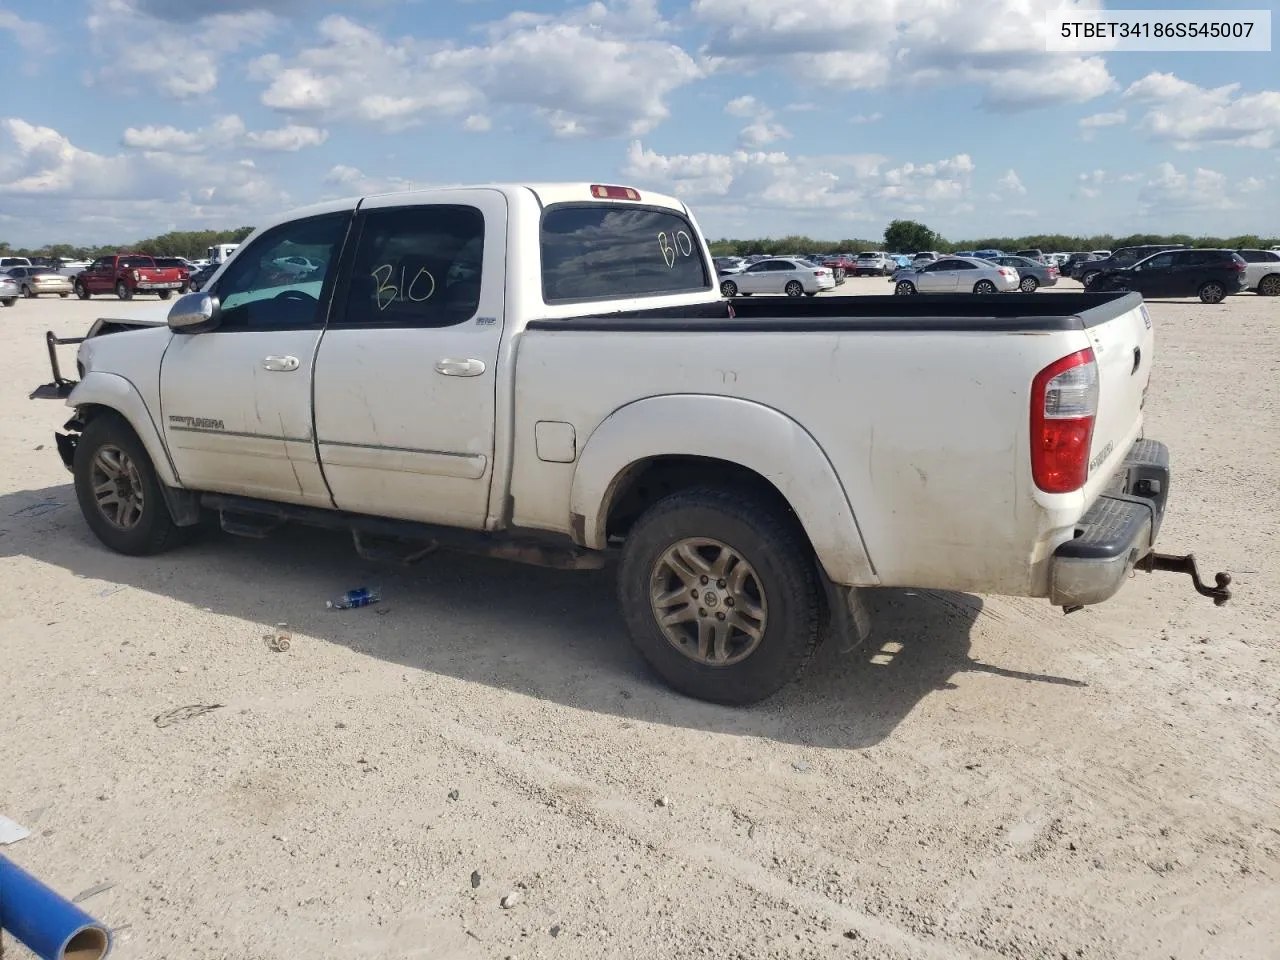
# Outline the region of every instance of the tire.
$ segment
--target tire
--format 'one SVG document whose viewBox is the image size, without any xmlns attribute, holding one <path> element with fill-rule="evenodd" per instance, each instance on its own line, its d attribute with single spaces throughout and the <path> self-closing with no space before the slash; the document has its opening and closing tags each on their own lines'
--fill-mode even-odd
<svg viewBox="0 0 1280 960">
<path fill-rule="evenodd" d="M 790 297 L 799 297 L 804 294 L 804 289 L 802 285 L 799 281 L 794 280 L 787 283 L 784 288 L 785 294 Z"/>
<path fill-rule="evenodd" d="M 736 283 L 730 280 L 726 280 L 721 283 L 720 288 L 722 296 L 729 298 L 737 296 L 738 290 Z"/>
<path fill-rule="evenodd" d="M 1087 288 L 1091 287 L 1098 277 L 1100 275 L 1098 271 L 1087 271 L 1081 275 L 1081 283 Z"/>
<path fill-rule="evenodd" d="M 121 300 L 131 300 L 133 297 L 133 292 L 123 280 L 116 283 L 115 289 L 116 296 Z"/>
<path fill-rule="evenodd" d="M 179 289 L 178 292 L 180 296 L 186 294 L 191 291 L 191 286 L 189 282 L 185 282 Z"/>
<path fill-rule="evenodd" d="M 61 299 L 65 299 L 69 297 L 71 295 L 67 292 L 61 292 L 63 293 L 59 293 L 60 300 Z"/>
<path fill-rule="evenodd" d="M 980 280 L 975 285 L 973 289 L 973 293 L 978 294 L 993 294 L 997 292 L 996 288 L 993 282 L 989 280 Z"/>
<path fill-rule="evenodd" d="M 918 294 L 918 292 L 914 284 L 909 281 L 904 280 L 896 282 L 893 294 L 901 296 Z"/>
<path fill-rule="evenodd" d="M 154 469 L 143 445 L 127 422 L 115 413 L 104 413 L 89 422 L 77 443 L 73 463 L 74 484 L 79 505 L 88 526 L 101 542 L 115 552 L 133 556 L 151 555 L 163 552 L 178 544 L 183 537 L 183 531 L 173 523 Z M 121 508 L 100 505 L 94 489 L 112 481 L 105 468 L 109 463 L 121 468 L 119 475 L 125 478 L 123 490 L 136 517 L 131 513 L 121 517 Z M 113 491 L 118 499 L 123 491 L 118 484 Z M 130 495 L 135 491 L 141 494 L 136 499 Z"/>
<path fill-rule="evenodd" d="M 8 298 L 3 298 L 2 302 L 4 307 L 13 307 L 17 301 L 17 297 L 6 297 Z"/>
<path fill-rule="evenodd" d="M 170 299 L 172 292 L 171 290 L 162 290 L 157 292 L 160 300 L 162 301 L 166 301 Z"/>
<path fill-rule="evenodd" d="M 1280 296 L 1280 274 L 1272 274 L 1264 277 L 1260 280 L 1257 290 L 1258 294 L 1262 296 Z"/>
<path fill-rule="evenodd" d="M 82 283 L 78 282 L 74 284 L 74 291 L 78 298 L 82 300 L 87 300 L 92 296 L 85 286 Z"/>
<path fill-rule="evenodd" d="M 1217 304 L 1222 302 L 1226 297 L 1226 289 L 1222 284 L 1215 281 L 1211 281 L 1202 285 L 1198 292 L 1198 296 L 1203 303 L 1210 304 Z"/>
<path fill-rule="evenodd" d="M 618 574 L 618 596 L 633 643 L 652 668 L 674 689 L 685 695 L 720 704 L 744 705 L 764 700 L 795 679 L 812 656 L 819 640 L 821 592 L 813 555 L 797 523 L 772 503 L 738 490 L 695 488 L 676 493 L 654 504 L 633 526 L 622 548 Z M 681 596 L 659 608 L 692 617 L 666 628 L 688 640 L 679 646 L 657 621 L 654 593 L 700 589 L 698 567 L 673 553 L 683 540 L 714 577 L 708 558 L 733 554 L 739 562 L 729 567 L 726 587 L 679 607 Z M 733 573 L 744 561 L 748 571 L 738 593 L 737 612 L 752 604 L 761 614 L 736 615 L 760 631 L 758 639 L 732 625 L 720 650 L 709 635 L 705 658 L 697 654 L 698 637 L 724 619 L 712 616 L 713 605 L 732 619 Z M 674 558 L 688 577 L 676 573 L 667 559 Z"/>
<path fill-rule="evenodd" d="M 27 299 L 36 299 L 37 295 L 30 286 L 24 286 L 21 291 L 22 296 Z"/>
<path fill-rule="evenodd" d="M 1033 293 L 1039 288 L 1039 281 L 1033 276 L 1022 277 L 1019 286 L 1020 291 L 1026 293 Z"/>
</svg>

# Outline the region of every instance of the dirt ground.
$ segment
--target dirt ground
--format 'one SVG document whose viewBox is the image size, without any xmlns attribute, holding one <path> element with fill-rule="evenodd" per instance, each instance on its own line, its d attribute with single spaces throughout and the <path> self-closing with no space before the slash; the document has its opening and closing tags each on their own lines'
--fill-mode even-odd
<svg viewBox="0 0 1280 960">
<path fill-rule="evenodd" d="M 217 535 L 157 559 L 109 555 L 88 533 L 52 441 L 67 409 L 26 395 L 48 376 L 42 333 L 81 334 L 92 317 L 155 309 L 156 303 L 26 301 L 0 314 L 0 678 L 0 811 L 33 830 L 3 852 L 68 896 L 109 883 L 81 905 L 116 930 L 117 956 L 135 958 L 833 958 L 1193 958 L 1274 960 L 1280 938 L 1280 496 L 1280 300 L 1241 295 L 1220 306 L 1155 301 L 1158 351 L 1147 433 L 1171 445 L 1176 473 L 1161 545 L 1233 573 L 1237 598 L 1218 610 L 1181 576 L 1138 574 L 1112 602 L 1065 617 L 1044 602 L 892 590 L 869 597 L 877 635 L 869 648 L 844 656 L 826 647 L 800 682 L 756 709 L 726 709 L 682 699 L 659 684 L 630 649 L 614 604 L 611 572 L 573 575 L 439 553 L 406 570 L 361 562 L 342 536 L 297 530 L 260 542 Z M 383 586 L 382 606 L 332 614 L 324 600 L 363 583 Z M 289 651 L 272 652 L 262 637 L 279 620 L 295 631 Z M 154 717 L 192 703 L 219 708 L 160 727 Z M 890 292 L 886 282 L 862 279 L 839 292 Z"/>
</svg>

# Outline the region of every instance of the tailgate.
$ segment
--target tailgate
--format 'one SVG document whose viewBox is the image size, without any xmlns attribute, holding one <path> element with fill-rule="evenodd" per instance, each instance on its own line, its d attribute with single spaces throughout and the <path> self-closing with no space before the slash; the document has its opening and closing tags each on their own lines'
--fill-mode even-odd
<svg viewBox="0 0 1280 960">
<path fill-rule="evenodd" d="M 1128 310 L 1111 319 L 1090 326 L 1087 330 L 1098 367 L 1099 381 L 1099 401 L 1092 440 L 1087 491 L 1091 499 L 1101 491 L 1142 432 L 1145 402 L 1154 356 L 1154 333 L 1148 308 L 1135 293 L 1130 295 L 1137 302 Z"/>
</svg>

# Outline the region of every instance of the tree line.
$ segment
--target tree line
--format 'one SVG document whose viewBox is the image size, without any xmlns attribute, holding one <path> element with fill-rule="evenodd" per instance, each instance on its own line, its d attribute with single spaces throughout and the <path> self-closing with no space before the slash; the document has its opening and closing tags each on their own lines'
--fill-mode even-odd
<svg viewBox="0 0 1280 960">
<path fill-rule="evenodd" d="M 254 227 L 244 226 L 230 230 L 173 231 L 158 236 L 123 245 L 115 244 L 92 246 L 65 244 L 51 244 L 36 248 L 13 248 L 7 243 L 0 240 L 0 255 L 57 258 L 68 260 L 88 260 L 123 253 L 140 253 L 155 256 L 182 257 L 189 259 L 204 259 L 210 246 L 223 243 L 240 243 L 253 231 Z"/>
<path fill-rule="evenodd" d="M 894 220 L 888 225 L 881 240 L 847 239 L 836 241 L 817 240 L 801 235 L 790 235 L 779 238 L 740 239 L 718 239 L 709 243 L 713 256 L 779 255 L 817 253 L 857 252 L 882 249 L 889 252 L 909 254 L 927 250 L 948 253 L 964 250 L 998 249 L 1007 252 L 1023 249 L 1039 249 L 1045 252 L 1070 252 L 1103 249 L 1112 250 L 1126 246 L 1154 244 L 1180 244 L 1203 248 L 1264 248 L 1280 245 L 1280 236 L 1241 235 L 1228 237 L 1150 234 L 1080 236 L 1060 234 L 1044 234 L 948 240 L 922 223 L 909 220 Z"/>
</svg>

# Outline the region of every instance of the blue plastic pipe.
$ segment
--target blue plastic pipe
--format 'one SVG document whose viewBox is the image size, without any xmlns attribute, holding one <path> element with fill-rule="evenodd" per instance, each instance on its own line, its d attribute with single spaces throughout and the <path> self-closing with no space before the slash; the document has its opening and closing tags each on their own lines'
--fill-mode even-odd
<svg viewBox="0 0 1280 960">
<path fill-rule="evenodd" d="M 43 960 L 101 960 L 109 954 L 111 947 L 110 933 L 107 928 L 0 854 L 0 928 L 9 932 Z"/>
</svg>

